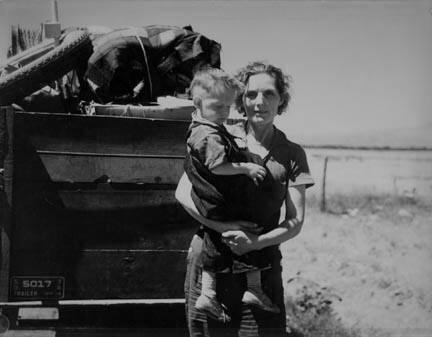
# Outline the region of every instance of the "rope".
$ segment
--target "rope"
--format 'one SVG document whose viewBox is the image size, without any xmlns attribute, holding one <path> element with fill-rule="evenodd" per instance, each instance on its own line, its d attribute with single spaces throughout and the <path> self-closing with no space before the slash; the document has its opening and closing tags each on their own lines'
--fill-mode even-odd
<svg viewBox="0 0 432 337">
<path fill-rule="evenodd" d="M 144 57 L 147 70 L 148 80 L 149 80 L 150 92 L 150 97 L 153 97 L 152 88 L 152 84 L 148 62 L 147 54 L 143 44 L 140 37 L 138 35 L 138 33 L 135 35 L 142 49 Z"/>
</svg>

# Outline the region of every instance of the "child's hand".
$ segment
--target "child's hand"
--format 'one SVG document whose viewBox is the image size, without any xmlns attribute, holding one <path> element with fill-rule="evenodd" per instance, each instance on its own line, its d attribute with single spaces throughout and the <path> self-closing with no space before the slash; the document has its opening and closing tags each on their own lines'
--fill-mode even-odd
<svg viewBox="0 0 432 337">
<path fill-rule="evenodd" d="M 244 163 L 245 170 L 245 174 L 251 178 L 257 186 L 263 179 L 264 179 L 267 173 L 267 172 L 265 168 L 257 164 L 253 163 Z"/>
</svg>

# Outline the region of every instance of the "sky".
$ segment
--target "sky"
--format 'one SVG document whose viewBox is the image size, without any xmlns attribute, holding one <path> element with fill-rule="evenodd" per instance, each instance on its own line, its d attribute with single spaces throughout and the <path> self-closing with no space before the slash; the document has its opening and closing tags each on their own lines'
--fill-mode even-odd
<svg viewBox="0 0 432 337">
<path fill-rule="evenodd" d="M 317 134 L 354 133 L 407 128 L 411 130 L 428 128 L 432 131 L 432 0 L 379 1 L 358 0 L 250 1 L 191 1 L 85 0 L 58 0 L 59 16 L 62 27 L 96 25 L 112 27 L 164 24 L 180 26 L 191 25 L 195 30 L 222 44 L 222 68 L 233 71 L 253 60 L 266 60 L 280 67 L 292 77 L 292 101 L 287 112 L 277 121 L 283 130 L 295 134 Z M 10 25 L 15 24 L 35 29 L 40 23 L 51 19 L 51 0 L 0 0 L 0 48 L 3 58 L 8 44 Z"/>
</svg>

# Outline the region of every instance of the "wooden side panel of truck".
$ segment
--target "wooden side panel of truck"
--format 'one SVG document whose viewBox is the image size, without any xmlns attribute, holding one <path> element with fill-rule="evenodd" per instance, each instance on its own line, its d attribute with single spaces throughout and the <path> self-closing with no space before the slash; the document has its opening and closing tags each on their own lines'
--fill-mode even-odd
<svg viewBox="0 0 432 337">
<path fill-rule="evenodd" d="M 3 167 L 2 198 L 2 258 L 0 301 L 8 303 L 39 300 L 52 305 L 63 301 L 132 300 L 170 300 L 183 298 L 183 285 L 188 244 L 198 225 L 192 220 L 175 200 L 174 191 L 183 170 L 186 131 L 190 121 L 38 113 L 16 112 L 2 108 L 0 128 L 1 163 Z M 45 286 L 44 279 L 49 280 L 57 279 L 56 289 L 32 289 Z"/>
</svg>

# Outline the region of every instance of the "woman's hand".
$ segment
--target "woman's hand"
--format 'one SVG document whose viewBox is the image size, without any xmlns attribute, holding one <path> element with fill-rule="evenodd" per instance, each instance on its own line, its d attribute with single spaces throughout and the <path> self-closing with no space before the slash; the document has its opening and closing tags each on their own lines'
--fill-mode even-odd
<svg viewBox="0 0 432 337">
<path fill-rule="evenodd" d="M 258 236 L 254 234 L 245 232 L 240 230 L 236 230 L 232 231 L 229 231 L 222 233 L 222 241 L 237 255 L 242 255 L 247 253 L 251 251 L 260 249 L 258 242 Z"/>
</svg>

